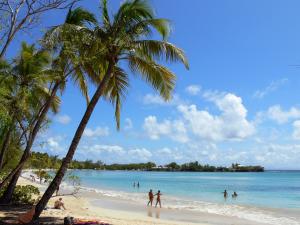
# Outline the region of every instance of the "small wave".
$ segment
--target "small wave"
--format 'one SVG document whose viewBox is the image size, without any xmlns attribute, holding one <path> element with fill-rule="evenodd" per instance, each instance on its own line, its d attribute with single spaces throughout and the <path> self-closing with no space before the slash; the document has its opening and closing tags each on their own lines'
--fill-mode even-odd
<svg viewBox="0 0 300 225">
<path fill-rule="evenodd" d="M 245 219 L 250 221 L 269 224 L 276 225 L 300 225 L 300 222 L 295 219 L 295 218 L 276 215 L 273 211 L 265 209 L 246 206 L 236 205 L 230 205 L 217 203 L 213 203 L 201 201 L 195 201 L 182 199 L 171 196 L 164 195 L 163 202 L 165 208 L 176 210 L 188 210 L 196 212 L 215 214 L 222 216 L 237 217 L 241 219 Z M 82 187 L 82 191 L 83 190 L 96 193 L 102 196 L 134 202 L 141 204 L 145 204 L 145 194 L 137 193 L 131 193 L 120 191 L 115 191 L 86 187 Z"/>
</svg>

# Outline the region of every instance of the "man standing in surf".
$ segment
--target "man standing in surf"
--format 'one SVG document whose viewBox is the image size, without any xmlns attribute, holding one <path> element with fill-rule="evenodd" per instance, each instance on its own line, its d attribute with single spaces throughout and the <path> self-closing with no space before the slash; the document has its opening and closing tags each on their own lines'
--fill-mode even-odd
<svg viewBox="0 0 300 225">
<path fill-rule="evenodd" d="M 150 203 L 151 204 L 151 208 L 152 207 L 154 195 L 153 194 L 152 190 L 151 188 L 148 194 L 149 200 L 147 205 L 148 207 Z"/>
</svg>

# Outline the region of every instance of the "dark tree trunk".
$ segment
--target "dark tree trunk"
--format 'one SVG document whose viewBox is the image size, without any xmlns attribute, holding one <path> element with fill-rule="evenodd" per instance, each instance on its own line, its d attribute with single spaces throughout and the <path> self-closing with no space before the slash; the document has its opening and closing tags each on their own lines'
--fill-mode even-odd
<svg viewBox="0 0 300 225">
<path fill-rule="evenodd" d="M 103 79 L 99 85 L 90 102 L 88 105 L 83 117 L 82 118 L 73 138 L 70 146 L 66 156 L 63 160 L 61 166 L 52 182 L 50 184 L 35 208 L 35 214 L 33 218 L 33 222 L 37 220 L 55 191 L 60 184 L 74 155 L 80 140 L 87 124 L 91 116 L 96 105 L 103 93 L 105 87 L 111 76 L 113 69 L 114 63 L 109 63 L 107 71 Z"/>
<path fill-rule="evenodd" d="M 43 109 L 40 114 L 39 118 L 37 120 L 31 133 L 30 133 L 28 141 L 25 149 L 21 159 L 19 163 L 15 169 L 4 179 L 0 185 L 0 189 L 4 188 L 5 184 L 11 180 L 10 184 L 8 186 L 12 188 L 12 191 L 8 191 L 11 196 L 5 196 L 5 194 L 1 197 L 0 202 L 1 203 L 8 203 L 6 202 L 2 202 L 1 200 L 10 199 L 12 198 L 12 194 L 15 188 L 18 179 L 21 173 L 22 169 L 30 155 L 31 148 L 35 139 L 36 136 L 48 112 L 53 101 L 57 91 L 61 83 L 59 80 L 58 82 L 56 82 L 52 90 L 52 92 L 49 98 L 46 102 Z"/>
<path fill-rule="evenodd" d="M 10 126 L 7 132 L 3 141 L 3 142 L 0 154 L 0 172 L 3 168 L 3 164 L 5 155 L 7 150 L 9 146 L 11 135 L 13 131 L 14 125 L 14 121 Z"/>
</svg>

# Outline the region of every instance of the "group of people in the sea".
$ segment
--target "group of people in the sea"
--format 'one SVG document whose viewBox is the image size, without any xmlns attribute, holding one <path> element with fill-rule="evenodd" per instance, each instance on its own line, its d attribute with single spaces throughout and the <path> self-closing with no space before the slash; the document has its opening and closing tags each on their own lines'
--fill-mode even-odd
<svg viewBox="0 0 300 225">
<path fill-rule="evenodd" d="M 227 199 L 228 195 L 228 193 L 226 189 L 225 189 L 223 193 L 224 197 L 224 199 Z M 232 195 L 232 198 L 237 198 L 238 195 L 235 190 Z"/>
<path fill-rule="evenodd" d="M 133 184 L 134 189 L 135 187 L 139 188 L 140 187 L 140 183 L 138 182 L 136 183 L 135 181 Z"/>
</svg>

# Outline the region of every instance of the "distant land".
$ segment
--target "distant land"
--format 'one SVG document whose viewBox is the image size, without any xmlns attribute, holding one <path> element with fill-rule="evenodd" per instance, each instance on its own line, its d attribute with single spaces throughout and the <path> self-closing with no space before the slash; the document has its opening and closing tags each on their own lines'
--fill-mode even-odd
<svg viewBox="0 0 300 225">
<path fill-rule="evenodd" d="M 253 166 L 249 165 L 241 165 L 237 163 L 233 163 L 230 167 L 205 165 L 200 164 L 198 161 L 181 164 L 180 165 L 175 162 L 170 163 L 165 165 L 157 165 L 153 162 L 141 163 L 119 164 L 106 164 L 101 161 L 94 162 L 91 160 L 87 160 L 83 161 L 73 160 L 68 168 L 73 169 L 84 169 L 107 170 L 124 170 L 147 171 L 159 171 L 174 172 L 178 171 L 195 172 L 264 172 L 264 167 L 257 165 Z M 61 164 L 61 159 L 56 156 L 51 156 L 46 153 L 33 152 L 31 157 L 26 166 L 27 168 L 34 169 L 58 169 Z"/>
</svg>

